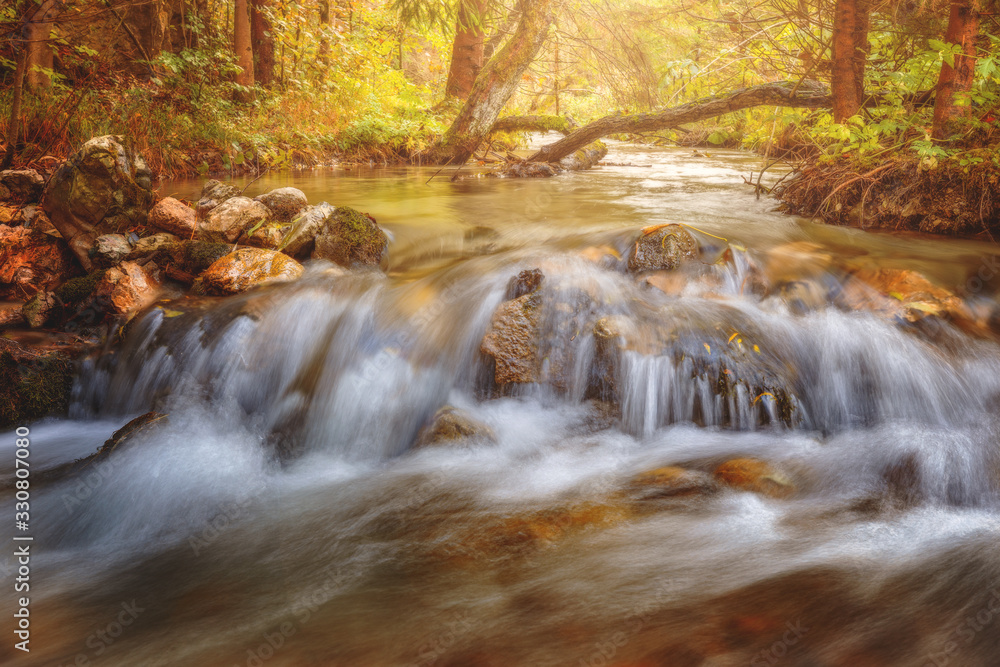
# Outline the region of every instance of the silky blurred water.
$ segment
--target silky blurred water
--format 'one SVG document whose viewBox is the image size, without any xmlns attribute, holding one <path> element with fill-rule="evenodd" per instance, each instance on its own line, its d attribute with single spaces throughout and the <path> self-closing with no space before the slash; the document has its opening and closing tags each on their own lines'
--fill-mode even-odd
<svg viewBox="0 0 1000 667">
<path fill-rule="evenodd" d="M 776 245 L 808 240 L 841 262 L 863 258 L 877 266 L 915 269 L 977 304 L 996 305 L 996 283 L 976 278 L 996 253 L 990 244 L 820 226 L 781 214 L 740 179 L 762 165 L 757 157 L 725 150 L 698 159 L 685 150 L 615 145 L 607 160 L 624 164 L 542 180 L 451 179 L 453 169 L 321 169 L 263 177 L 246 194 L 294 184 L 311 199 L 368 211 L 393 235 L 388 272 L 333 276 L 317 261 L 300 281 L 222 300 L 185 301 L 144 314 L 115 352 L 83 364 L 70 417 L 32 426 L 33 475 L 91 452 L 131 417 L 152 409 L 169 414 L 169 425 L 139 434 L 128 447 L 72 478 L 40 485 L 33 493 L 32 652 L 25 656 L 4 642 L 0 658 L 14 665 L 478 665 L 827 666 L 1000 665 L 1000 497 L 1000 350 L 992 336 L 970 336 L 944 322 L 931 331 L 827 302 L 801 312 L 776 295 L 745 287 Z M 541 381 L 509 392 L 495 387 L 479 344 L 512 278 L 525 269 L 541 269 Z M 621 259 L 641 226 L 666 223 L 691 224 L 706 248 L 722 236 L 733 261 L 699 267 L 674 294 L 654 289 L 623 270 Z M 629 479 L 668 464 L 703 472 L 738 456 L 763 459 L 786 474 L 797 491 L 785 499 L 736 490 L 682 497 L 631 498 Z M 421 430 L 443 404 L 461 409 L 495 435 L 454 446 L 412 448 Z M 596 322 L 617 321 L 627 343 L 607 385 L 595 391 Z M 196 198 L 201 183 L 163 183 L 161 193 Z M 790 416 L 783 420 L 777 398 L 753 387 L 786 389 Z M 725 396 L 712 389 L 724 370 L 735 388 Z M 0 558 L 5 587 L 15 580 L 10 557 Z M 2 461 L 13 462 L 13 435 L 4 435 Z"/>
</svg>

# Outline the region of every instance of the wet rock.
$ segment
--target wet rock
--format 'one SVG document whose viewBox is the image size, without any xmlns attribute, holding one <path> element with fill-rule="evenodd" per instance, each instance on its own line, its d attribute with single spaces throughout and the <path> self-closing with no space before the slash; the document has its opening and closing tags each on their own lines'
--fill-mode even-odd
<svg viewBox="0 0 1000 667">
<path fill-rule="evenodd" d="M 238 240 L 239 245 L 248 245 L 254 247 L 276 250 L 282 245 L 283 238 L 290 227 L 289 223 L 272 222 L 271 221 L 247 231 L 251 232 L 249 235 L 245 232 Z"/>
<path fill-rule="evenodd" d="M 830 270 L 833 262 L 833 256 L 822 246 L 813 242 L 803 241 L 795 241 L 776 246 L 767 251 L 766 258 L 764 262 L 764 271 L 771 283 L 777 285 L 788 282 L 810 278 L 814 278 Z"/>
<path fill-rule="evenodd" d="M 359 265 L 379 266 L 385 257 L 388 246 L 388 238 L 385 233 L 370 216 L 348 207 L 337 207 L 333 215 L 327 217 L 322 228 L 315 238 L 315 246 L 311 254 L 312 258 L 328 259 L 344 267 Z"/>
<path fill-rule="evenodd" d="M 309 206 L 302 210 L 292 222 L 292 227 L 285 236 L 280 250 L 293 257 L 300 258 L 308 257 L 315 245 L 315 238 L 320 232 L 328 218 L 334 215 L 336 209 L 328 203 L 324 202 L 314 206 Z"/>
<path fill-rule="evenodd" d="M 94 244 L 89 253 L 91 263 L 94 268 L 109 268 L 118 264 L 128 256 L 132 249 L 126 237 L 120 234 L 106 234 L 96 238 Z"/>
<path fill-rule="evenodd" d="M 308 201 L 305 195 L 301 190 L 291 187 L 283 187 L 258 196 L 253 198 L 267 207 L 271 213 L 271 218 L 279 222 L 289 223 L 298 216 L 300 212 L 308 206 Z"/>
<path fill-rule="evenodd" d="M 156 265 L 151 263 L 141 266 L 134 262 L 126 261 L 108 270 L 98 282 L 95 289 L 95 295 L 109 311 L 121 316 L 128 315 L 152 303 L 159 295 L 160 283 L 155 271 Z"/>
<path fill-rule="evenodd" d="M 245 232 L 267 221 L 270 213 L 264 205 L 246 197 L 239 196 L 230 198 L 211 210 L 207 217 L 199 223 L 197 235 L 202 240 L 213 242 L 226 242 L 233 243 Z"/>
<path fill-rule="evenodd" d="M 186 239 L 191 238 L 195 231 L 197 224 L 197 215 L 194 209 L 174 198 L 168 197 L 156 203 L 150 211 L 149 216 L 149 225 Z"/>
<path fill-rule="evenodd" d="M 962 300 L 953 293 L 932 283 L 916 271 L 887 268 L 866 267 L 853 271 L 853 277 L 871 287 L 884 296 L 894 299 L 903 308 L 902 317 L 911 323 L 930 315 L 966 320 L 973 318 Z M 873 310 L 892 311 L 892 307 L 871 308 L 873 304 L 857 303 L 862 308 L 867 305 Z"/>
<path fill-rule="evenodd" d="M 581 257 L 604 268 L 611 268 L 617 265 L 621 258 L 621 256 L 617 249 L 610 245 L 604 244 L 605 245 L 591 246 L 583 249 L 579 253 Z"/>
<path fill-rule="evenodd" d="M 704 495 L 718 491 L 719 487 L 717 482 L 711 476 L 704 472 L 695 470 L 691 470 L 676 466 L 666 466 L 641 473 L 631 480 L 629 487 L 629 491 L 640 500 L 649 500 L 687 496 Z"/>
<path fill-rule="evenodd" d="M 105 136 L 94 138 L 87 142 L 54 173 L 45 191 L 44 209 L 52 223 L 66 241 L 85 269 L 91 270 L 90 250 L 99 235 L 111 233 L 120 233 L 146 224 L 153 201 L 149 170 L 142 158 L 125 145 L 121 137 Z"/>
<path fill-rule="evenodd" d="M 540 361 L 538 355 L 541 296 L 537 291 L 512 300 L 504 301 L 494 313 L 488 330 L 481 343 L 481 352 L 491 357 L 495 362 L 495 383 L 502 386 L 512 383 L 530 383 L 538 381 L 540 372 Z"/>
<path fill-rule="evenodd" d="M 509 282 L 505 296 L 505 300 L 515 299 L 535 291 L 539 288 L 544 279 L 544 275 L 541 270 L 537 269 L 523 270 Z"/>
<path fill-rule="evenodd" d="M 23 426 L 48 415 L 64 413 L 68 406 L 73 377 L 73 364 L 66 354 L 34 350 L 8 339 L 0 338 L 0 429 Z"/>
<path fill-rule="evenodd" d="M 197 210 L 198 214 L 203 216 L 229 199 L 240 196 L 242 192 L 240 189 L 232 185 L 223 183 L 214 179 L 209 179 L 203 187 L 200 199 L 197 203 Z"/>
<path fill-rule="evenodd" d="M 37 202 L 43 191 L 45 183 L 44 179 L 36 170 L 27 169 L 25 170 L 8 170 L 0 171 L 0 201 L 9 201 L 19 204 Z"/>
<path fill-rule="evenodd" d="M 157 253 L 171 251 L 179 242 L 178 236 L 168 233 L 160 233 L 140 239 L 133 247 L 125 259 L 131 260 L 135 260 L 147 257 Z"/>
<path fill-rule="evenodd" d="M 164 266 L 164 273 L 171 279 L 189 285 L 195 281 L 197 276 L 209 268 L 213 263 L 232 252 L 232 245 L 224 243 L 214 243 L 205 241 L 189 240 L 183 240 L 149 256 L 154 261 Z"/>
<path fill-rule="evenodd" d="M 22 306 L 22 315 L 26 323 L 33 329 L 41 328 L 52 322 L 57 312 L 57 302 L 54 293 L 43 290 L 41 290 Z"/>
<path fill-rule="evenodd" d="M 492 429 L 488 426 L 474 419 L 465 411 L 449 406 L 444 406 L 434 416 L 431 423 L 421 431 L 414 446 L 418 448 L 431 446 L 455 444 L 468 439 L 473 439 L 495 443 L 496 437 Z"/>
<path fill-rule="evenodd" d="M 0 299 L 21 299 L 28 298 L 40 289 L 51 289 L 78 273 L 80 268 L 63 240 L 23 227 L 11 227 L 0 225 Z"/>
<path fill-rule="evenodd" d="M 688 283 L 688 276 L 681 272 L 661 270 L 646 276 L 641 280 L 647 287 L 651 287 L 671 296 L 679 296 Z"/>
<path fill-rule="evenodd" d="M 684 261 L 696 258 L 698 254 L 698 245 L 690 233 L 680 225 L 668 224 L 660 226 L 645 228 L 640 236 L 634 243 L 631 251 L 628 256 L 628 269 L 633 272 L 664 269 L 669 270 L 675 269 Z"/>
<path fill-rule="evenodd" d="M 751 458 L 741 458 L 728 461 L 717 467 L 714 473 L 715 478 L 722 483 L 739 490 L 750 491 L 775 498 L 787 498 L 795 492 L 795 488 L 789 478 L 766 462 Z"/>
<path fill-rule="evenodd" d="M 215 262 L 201 275 L 196 283 L 197 290 L 204 294 L 221 296 L 239 293 L 260 285 L 294 280 L 301 276 L 304 269 L 297 261 L 280 252 L 256 248 L 242 248 L 223 257 Z"/>
<path fill-rule="evenodd" d="M 23 223 L 19 220 L 20 209 L 16 206 L 10 206 L 0 205 L 0 225 L 16 226 Z"/>
</svg>

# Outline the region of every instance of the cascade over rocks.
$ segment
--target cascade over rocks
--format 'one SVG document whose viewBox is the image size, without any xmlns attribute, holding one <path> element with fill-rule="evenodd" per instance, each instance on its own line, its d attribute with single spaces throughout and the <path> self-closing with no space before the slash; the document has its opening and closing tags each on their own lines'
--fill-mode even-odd
<svg viewBox="0 0 1000 667">
<path fill-rule="evenodd" d="M 247 231 L 266 222 L 270 215 L 270 211 L 262 204 L 247 197 L 237 196 L 228 199 L 211 210 L 205 219 L 199 223 L 197 233 L 200 239 L 213 242 L 235 242 Z"/>
<path fill-rule="evenodd" d="M 63 240 L 23 227 L 11 227 L 0 225 L 0 300 L 28 298 L 41 289 L 52 289 L 80 272 L 74 257 Z"/>
<path fill-rule="evenodd" d="M 155 204 L 149 214 L 149 224 L 152 226 L 183 238 L 189 238 L 194 234 L 197 224 L 197 214 L 195 210 L 178 200 L 171 197 L 166 197 Z"/>
<path fill-rule="evenodd" d="M 208 295 L 222 296 L 243 292 L 253 287 L 270 283 L 294 280 L 300 277 L 304 270 L 301 264 L 283 253 L 271 250 L 256 248 L 242 248 L 224 256 L 215 262 L 203 272 L 194 285 L 195 291 Z"/>
<path fill-rule="evenodd" d="M 89 140 L 53 173 L 44 195 L 44 209 L 54 227 L 67 242 L 85 270 L 92 270 L 90 251 L 99 235 L 111 233 L 120 233 L 146 224 L 153 201 L 149 170 L 141 156 L 131 150 L 121 137 L 103 136 Z"/>
<path fill-rule="evenodd" d="M 542 301 L 539 289 L 544 276 L 538 269 L 523 271 L 510 281 L 507 291 L 508 295 L 520 295 L 502 302 L 494 313 L 488 330 L 481 343 L 481 352 L 495 360 L 495 383 L 502 387 L 510 383 L 520 384 L 537 382 L 540 378 L 541 362 L 538 352 L 539 344 L 540 310 Z"/>
</svg>

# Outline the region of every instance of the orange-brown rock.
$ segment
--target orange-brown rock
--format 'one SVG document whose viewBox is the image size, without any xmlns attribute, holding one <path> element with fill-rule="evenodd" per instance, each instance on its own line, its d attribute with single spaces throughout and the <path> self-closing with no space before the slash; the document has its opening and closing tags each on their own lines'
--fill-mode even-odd
<svg viewBox="0 0 1000 667">
<path fill-rule="evenodd" d="M 481 343 L 481 351 L 495 360 L 495 380 L 498 385 L 505 385 L 511 383 L 529 383 L 538 381 L 540 372 L 540 361 L 538 357 L 538 342 L 541 297 L 537 291 L 511 300 L 503 302 L 494 313 L 488 330 Z"/>
<path fill-rule="evenodd" d="M 690 233 L 679 224 L 667 224 L 644 228 L 634 243 L 628 257 L 628 269 L 633 272 L 653 270 L 671 270 L 676 268 L 684 261 L 696 258 L 698 254 L 698 245 Z"/>
<path fill-rule="evenodd" d="M 11 227 L 0 225 L 0 299 L 27 299 L 41 289 L 51 289 L 80 272 L 72 253 L 61 239 L 22 227 Z"/>
<path fill-rule="evenodd" d="M 630 490 L 642 499 L 650 499 L 699 495 L 713 492 L 718 490 L 718 484 L 706 473 L 695 470 L 691 470 L 676 466 L 666 466 L 641 473 L 630 482 Z"/>
<path fill-rule="evenodd" d="M 476 439 L 481 441 L 496 442 L 496 436 L 490 427 L 476 420 L 463 410 L 446 405 L 435 414 L 430 424 L 420 432 L 414 447 L 422 447 L 455 443 L 469 439 Z"/>
<path fill-rule="evenodd" d="M 126 261 L 107 271 L 96 286 L 95 295 L 99 302 L 110 312 L 123 316 L 134 312 L 152 303 L 157 298 L 160 288 L 160 283 L 154 271 L 156 265 L 151 263 L 141 266 L 134 262 Z"/>
<path fill-rule="evenodd" d="M 281 252 L 258 248 L 242 248 L 217 260 L 203 272 L 196 283 L 197 290 L 205 294 L 221 296 L 239 293 L 263 284 L 294 280 L 301 276 L 304 270 L 301 264 Z"/>
<path fill-rule="evenodd" d="M 754 492 L 776 498 L 784 498 L 794 494 L 795 488 L 790 479 L 766 462 L 752 458 L 740 458 L 725 462 L 716 468 L 714 475 L 717 480 L 735 489 Z"/>
<path fill-rule="evenodd" d="M 807 241 L 795 241 L 779 245 L 767 251 L 766 259 L 764 263 L 764 270 L 770 282 L 776 284 L 808 278 L 813 278 L 829 270 L 833 261 L 832 255 L 821 245 Z"/>
<path fill-rule="evenodd" d="M 194 233 L 197 222 L 197 215 L 195 210 L 178 200 L 171 197 L 166 197 L 155 204 L 149 213 L 149 225 L 176 235 L 183 239 L 190 239 Z"/>
<path fill-rule="evenodd" d="M 959 319 L 970 319 L 971 315 L 962 300 L 950 291 L 934 284 L 921 274 L 915 271 L 890 268 L 869 268 L 865 267 L 854 272 L 854 277 L 875 289 L 881 294 L 897 300 L 904 308 L 903 317 L 909 321 L 916 321 L 928 315 L 934 315 Z"/>
</svg>

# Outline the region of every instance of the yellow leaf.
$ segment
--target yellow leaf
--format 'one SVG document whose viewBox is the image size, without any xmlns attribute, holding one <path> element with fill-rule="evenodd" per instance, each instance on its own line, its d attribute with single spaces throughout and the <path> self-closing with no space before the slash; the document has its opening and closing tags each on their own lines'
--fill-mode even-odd
<svg viewBox="0 0 1000 667">
<path fill-rule="evenodd" d="M 711 353 L 711 348 L 709 344 L 707 343 L 703 343 L 704 346 L 710 355 Z"/>
</svg>

